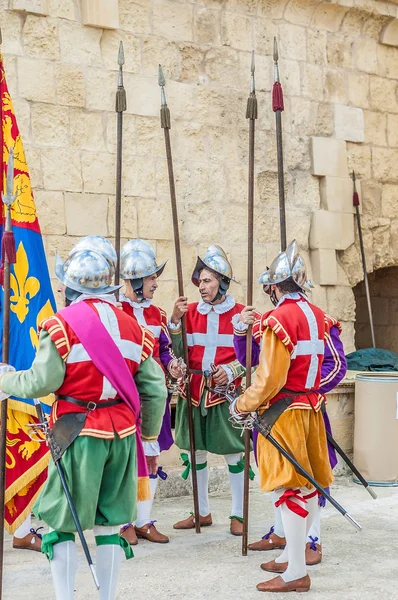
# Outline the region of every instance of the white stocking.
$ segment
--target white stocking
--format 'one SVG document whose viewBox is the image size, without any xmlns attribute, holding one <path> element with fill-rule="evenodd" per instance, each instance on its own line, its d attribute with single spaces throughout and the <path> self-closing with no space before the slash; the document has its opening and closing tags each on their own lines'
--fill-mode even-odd
<svg viewBox="0 0 398 600">
<path fill-rule="evenodd" d="M 307 542 L 315 542 L 321 545 L 321 508 L 318 503 L 318 507 L 311 525 L 310 526 L 307 537 Z"/>
<path fill-rule="evenodd" d="M 276 502 L 279 498 L 279 494 L 275 491 L 273 491 L 271 496 L 274 510 L 274 533 L 280 537 L 285 537 L 285 535 L 283 527 L 280 507 L 276 507 L 275 504 Z"/>
<path fill-rule="evenodd" d="M 117 581 L 122 557 L 124 553 L 121 546 L 113 544 L 107 544 L 105 545 L 97 546 L 96 563 L 96 570 L 100 586 L 99 595 L 99 600 L 115 600 Z M 119 527 L 113 527 L 95 526 L 93 531 L 95 536 L 101 536 L 112 535 L 119 532 Z"/>
<path fill-rule="evenodd" d="M 209 500 L 208 493 L 208 488 L 209 472 L 207 464 L 206 467 L 200 470 L 196 470 L 197 476 L 198 493 L 199 507 L 199 512 L 200 516 L 207 516 L 210 512 Z M 198 465 L 202 464 L 207 463 L 207 451 L 198 450 L 195 452 L 196 464 Z M 191 457 L 189 452 L 189 459 L 191 462 Z M 190 479 L 192 484 L 192 478 L 190 473 Z"/>
<path fill-rule="evenodd" d="M 305 561 L 305 544 L 307 532 L 317 510 L 318 502 L 318 498 L 316 494 L 313 498 L 307 498 L 306 505 L 295 498 L 290 499 L 309 512 L 308 516 L 304 518 L 290 510 L 286 503 L 281 504 L 281 513 L 287 545 L 281 556 L 276 559 L 276 562 L 288 562 L 288 568 L 282 575 L 283 580 L 287 582 L 295 580 L 305 576 L 307 571 Z M 303 486 L 300 490 L 300 496 L 307 496 L 314 490 L 309 490 Z M 279 497 L 285 492 L 285 488 L 281 488 L 276 491 Z"/>
<path fill-rule="evenodd" d="M 30 533 L 30 529 L 32 528 L 31 518 L 31 514 L 29 514 L 29 515 L 25 521 L 18 527 L 14 533 L 14 537 L 21 539 L 23 538 Z"/>
<path fill-rule="evenodd" d="M 145 501 L 141 501 L 137 503 L 137 517 L 135 525 L 140 528 L 147 524 L 151 522 L 152 508 L 157 487 L 158 477 L 154 478 L 149 478 L 151 498 Z"/>
<path fill-rule="evenodd" d="M 243 501 L 244 479 L 244 471 L 237 473 L 233 473 L 229 471 L 230 486 L 231 486 L 232 501 L 231 516 L 243 518 Z M 229 468 L 229 466 L 236 466 L 238 462 L 242 459 L 242 454 L 241 453 L 237 454 L 224 455 Z"/>
<path fill-rule="evenodd" d="M 66 541 L 53 545 L 53 557 L 50 562 L 51 571 L 55 590 L 55 594 L 56 600 L 74 600 L 74 590 L 75 578 L 77 567 L 77 561 L 76 544 L 72 541 Z"/>
</svg>

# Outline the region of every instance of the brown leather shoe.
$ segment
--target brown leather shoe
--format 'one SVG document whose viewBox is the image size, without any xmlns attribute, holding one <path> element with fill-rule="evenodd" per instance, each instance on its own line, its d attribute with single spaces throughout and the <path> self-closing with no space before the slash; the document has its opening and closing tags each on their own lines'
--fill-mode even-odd
<svg viewBox="0 0 398 600">
<path fill-rule="evenodd" d="M 322 547 L 320 544 L 313 542 L 308 542 L 306 545 L 306 549 L 305 553 L 306 563 L 309 566 L 313 566 L 321 563 L 322 559 Z"/>
<path fill-rule="evenodd" d="M 248 549 L 254 551 L 262 551 L 278 549 L 284 549 L 286 545 L 286 539 L 283 537 L 281 537 L 274 533 L 274 529 L 275 528 L 271 527 L 270 531 L 257 542 L 248 545 Z"/>
<path fill-rule="evenodd" d="M 21 538 L 13 537 L 13 549 L 23 549 L 36 551 L 41 553 L 41 535 L 36 532 L 33 528 L 25 537 Z"/>
<path fill-rule="evenodd" d="M 142 538 L 155 543 L 169 543 L 169 538 L 165 535 L 159 532 L 155 527 L 154 522 L 150 522 L 142 527 L 135 527 L 135 531 L 138 538 Z"/>
<path fill-rule="evenodd" d="M 192 513 L 189 517 L 174 524 L 173 527 L 175 529 L 179 529 L 183 530 L 188 529 L 195 529 L 195 521 L 194 516 Z M 200 527 L 212 526 L 212 517 L 210 512 L 207 516 L 200 516 Z"/>
<path fill-rule="evenodd" d="M 284 573 L 288 567 L 288 563 L 286 562 L 278 563 L 274 561 L 276 560 L 272 560 L 272 561 L 260 564 L 261 569 L 268 572 L 277 573 Z"/>
<path fill-rule="evenodd" d="M 243 534 L 243 521 L 242 521 L 235 517 L 230 517 L 230 533 L 235 536 L 242 536 Z"/>
<path fill-rule="evenodd" d="M 288 592 L 292 591 L 301 592 L 309 592 L 311 582 L 308 573 L 306 576 L 290 582 L 285 582 L 282 577 L 278 576 L 266 582 L 260 583 L 256 586 L 259 591 L 266 592 Z"/>
<path fill-rule="evenodd" d="M 134 546 L 138 544 L 138 539 L 136 534 L 135 527 L 134 525 L 130 523 L 130 524 L 123 526 L 120 530 L 120 531 L 119 535 L 128 541 L 130 545 Z"/>
</svg>

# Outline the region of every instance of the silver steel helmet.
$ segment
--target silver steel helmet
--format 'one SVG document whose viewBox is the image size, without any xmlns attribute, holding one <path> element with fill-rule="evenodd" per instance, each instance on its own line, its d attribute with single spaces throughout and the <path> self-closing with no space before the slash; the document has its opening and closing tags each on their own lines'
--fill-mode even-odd
<svg viewBox="0 0 398 600">
<path fill-rule="evenodd" d="M 92 250 L 78 250 L 70 256 L 64 263 L 56 252 L 55 272 L 56 276 L 63 285 L 68 289 L 79 293 L 73 297 L 82 294 L 88 294 L 96 296 L 116 292 L 122 285 L 111 286 L 114 269 L 104 256 Z M 69 299 L 74 299 L 68 296 Z"/>
<path fill-rule="evenodd" d="M 142 251 L 153 256 L 155 259 L 155 251 L 149 243 L 144 240 L 139 238 L 134 239 L 130 240 L 123 245 L 121 251 L 121 257 L 133 251 Z"/>
<path fill-rule="evenodd" d="M 151 246 L 142 240 L 136 239 L 124 245 L 122 250 L 120 266 L 120 277 L 125 280 L 130 280 L 131 284 L 139 302 L 144 300 L 143 290 L 144 278 L 155 274 L 159 277 L 162 273 L 165 267 L 167 261 L 158 266 L 155 254 Z M 147 253 L 144 246 L 148 246 L 151 252 Z M 130 249 L 128 252 L 125 248 L 130 243 Z M 138 249 L 133 247 L 138 245 Z"/>
<path fill-rule="evenodd" d="M 203 260 L 199 255 L 191 279 L 195 286 L 199 287 L 199 279 L 200 273 L 203 269 L 207 269 L 221 276 L 218 293 L 213 301 L 218 299 L 225 295 L 229 287 L 231 280 L 235 280 L 233 276 L 232 267 L 223 249 L 217 245 L 211 245 L 207 250 Z"/>
<path fill-rule="evenodd" d="M 299 252 L 299 248 L 296 240 L 293 240 L 284 252 L 279 253 L 276 258 L 272 261 L 271 266 L 264 271 L 260 276 L 258 282 L 264 286 L 268 286 L 280 283 L 290 278 L 302 289 L 310 289 L 313 287 L 310 281 L 307 282 L 305 261 Z"/>
<path fill-rule="evenodd" d="M 76 252 L 82 250 L 92 250 L 105 257 L 108 261 L 112 265 L 114 270 L 116 269 L 117 258 L 117 254 L 115 249 L 109 240 L 101 236 L 97 235 L 90 235 L 83 238 L 77 242 L 70 252 L 69 257 L 73 255 Z"/>
</svg>

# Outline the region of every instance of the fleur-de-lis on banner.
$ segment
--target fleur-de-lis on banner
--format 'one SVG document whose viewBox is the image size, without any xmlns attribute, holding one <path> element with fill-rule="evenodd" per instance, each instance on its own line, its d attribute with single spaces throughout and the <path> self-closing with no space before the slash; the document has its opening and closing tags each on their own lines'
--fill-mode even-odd
<svg viewBox="0 0 398 600">
<path fill-rule="evenodd" d="M 28 278 L 29 268 L 29 264 L 26 252 L 22 242 L 20 242 L 16 255 L 16 263 L 14 266 L 14 270 L 15 276 L 12 272 L 10 275 L 10 287 L 13 293 L 10 297 L 11 309 L 17 316 L 18 320 L 23 323 L 29 311 L 29 302 L 38 292 L 40 288 L 40 282 L 36 277 L 30 276 Z"/>
</svg>

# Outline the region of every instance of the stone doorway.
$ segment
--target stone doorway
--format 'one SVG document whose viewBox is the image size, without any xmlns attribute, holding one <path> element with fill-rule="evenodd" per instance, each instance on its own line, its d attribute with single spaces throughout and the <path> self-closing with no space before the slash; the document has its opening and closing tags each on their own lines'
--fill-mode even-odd
<svg viewBox="0 0 398 600">
<path fill-rule="evenodd" d="M 398 266 L 393 266 L 379 269 L 368 275 L 374 325 L 375 329 L 375 338 L 377 347 L 396 352 L 398 352 Z M 355 343 L 357 349 L 367 348 L 372 346 L 367 304 L 366 298 L 364 281 L 360 281 L 353 289 L 356 302 Z"/>
</svg>

